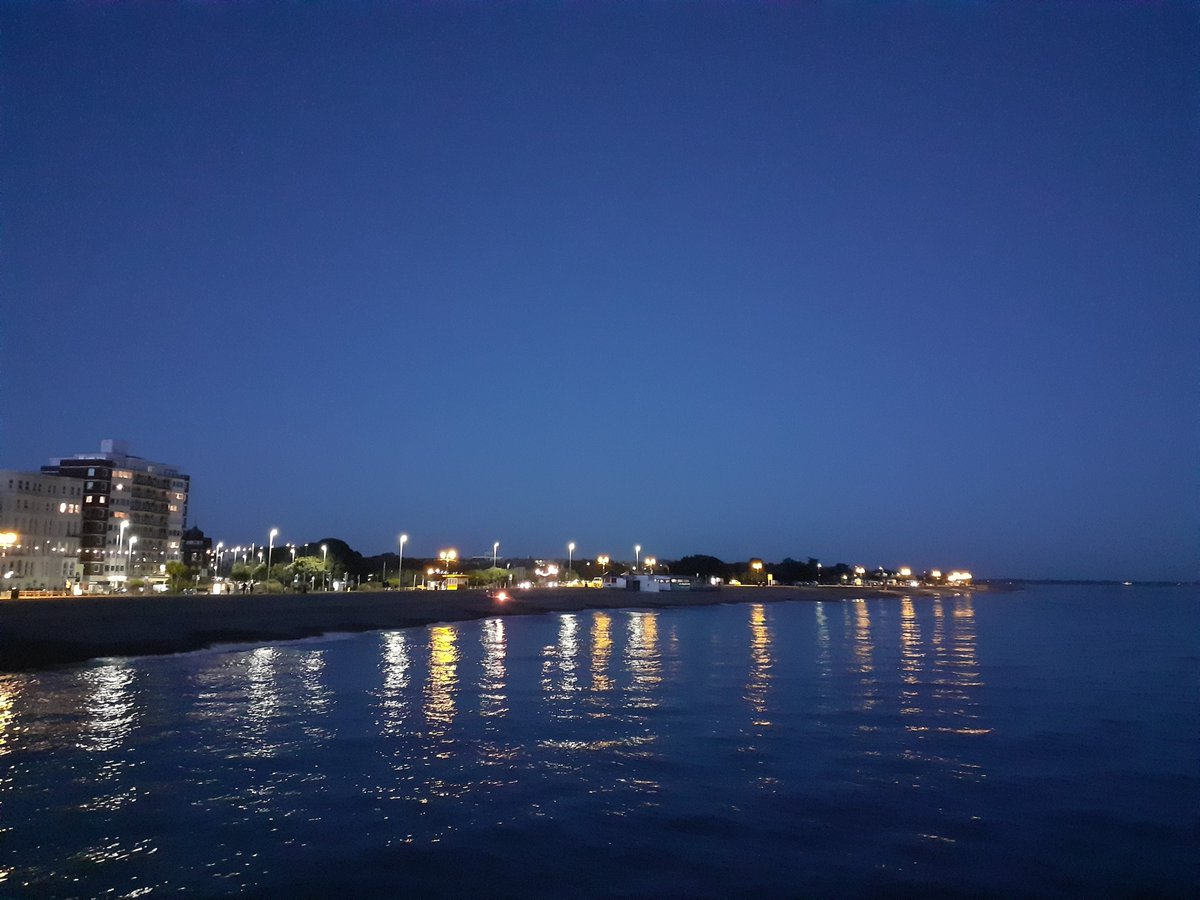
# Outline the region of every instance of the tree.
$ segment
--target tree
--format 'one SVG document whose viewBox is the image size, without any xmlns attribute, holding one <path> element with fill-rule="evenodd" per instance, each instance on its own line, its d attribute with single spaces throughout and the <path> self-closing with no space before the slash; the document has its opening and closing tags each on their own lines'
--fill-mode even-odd
<svg viewBox="0 0 1200 900">
<path fill-rule="evenodd" d="M 706 578 L 716 577 L 727 579 L 732 571 L 732 567 L 715 557 L 706 555 L 691 555 L 682 558 L 670 564 L 672 571 L 685 575 L 696 575 Z"/>
<path fill-rule="evenodd" d="M 329 569 L 319 556 L 304 556 L 296 559 L 292 566 L 293 573 L 298 581 L 305 586 L 314 585 L 319 588 L 324 585 L 326 573 Z"/>
<path fill-rule="evenodd" d="M 171 593 L 178 593 L 190 583 L 191 577 L 190 571 L 187 565 L 180 561 L 171 561 L 166 564 L 166 573 L 168 577 L 168 585 Z"/>
</svg>

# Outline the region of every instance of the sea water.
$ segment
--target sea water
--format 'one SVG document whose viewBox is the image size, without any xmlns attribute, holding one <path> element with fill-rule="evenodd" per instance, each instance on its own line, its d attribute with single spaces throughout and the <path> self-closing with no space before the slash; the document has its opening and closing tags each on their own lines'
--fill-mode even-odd
<svg viewBox="0 0 1200 900">
<path fill-rule="evenodd" d="M 778 592 L 731 591 L 729 605 L 656 611 L 631 609 L 484 620 L 255 648 L 100 661 L 68 669 L 0 676 L 0 895 L 39 897 L 270 895 L 291 897 L 836 896 L 890 895 L 1195 896 L 1200 885 L 1200 598 L 1195 588 L 1061 587 L 903 599 L 754 602 Z"/>
</svg>

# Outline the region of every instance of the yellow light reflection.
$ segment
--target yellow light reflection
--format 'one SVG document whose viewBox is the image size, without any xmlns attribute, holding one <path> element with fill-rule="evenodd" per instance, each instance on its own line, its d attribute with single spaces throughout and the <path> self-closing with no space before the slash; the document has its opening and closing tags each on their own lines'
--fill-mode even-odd
<svg viewBox="0 0 1200 900">
<path fill-rule="evenodd" d="M 753 710 L 756 718 L 753 723 L 756 727 L 769 727 L 771 723 L 767 716 L 767 696 L 771 675 L 772 660 L 771 655 L 771 636 L 766 617 L 764 605 L 754 604 L 750 607 L 751 655 L 751 666 L 745 695 Z"/>
<path fill-rule="evenodd" d="M 592 624 L 591 663 L 592 691 L 603 692 L 612 690 L 613 682 L 608 672 L 612 652 L 611 617 L 603 612 L 594 612 Z"/>
<path fill-rule="evenodd" d="M 872 638 L 869 604 L 863 600 L 857 600 L 853 602 L 854 630 L 854 650 L 857 672 L 860 676 L 861 693 L 859 709 L 864 710 L 872 709 L 878 704 L 877 691 L 877 680 L 873 675 L 874 671 L 873 652 L 874 648 Z"/>
<path fill-rule="evenodd" d="M 657 613 L 648 611 L 636 611 L 629 614 L 625 664 L 631 676 L 630 697 L 629 705 L 638 708 L 654 708 L 659 704 L 653 693 L 662 680 L 658 640 Z"/>
<path fill-rule="evenodd" d="M 10 753 L 12 749 L 9 745 L 10 740 L 17 732 L 16 700 L 19 696 L 20 690 L 17 681 L 10 676 L 0 676 L 0 757 Z"/>
<path fill-rule="evenodd" d="M 451 626 L 433 626 L 430 630 L 430 648 L 429 670 L 425 696 L 425 716 L 433 734 L 444 735 L 453 722 L 456 712 L 457 665 L 458 661 L 457 631 Z"/>
</svg>

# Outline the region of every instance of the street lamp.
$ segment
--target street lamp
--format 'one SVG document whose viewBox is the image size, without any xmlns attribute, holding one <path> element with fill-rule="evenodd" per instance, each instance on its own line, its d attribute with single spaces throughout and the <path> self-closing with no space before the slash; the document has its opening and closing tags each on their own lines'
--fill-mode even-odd
<svg viewBox="0 0 1200 900">
<path fill-rule="evenodd" d="M 640 557 L 641 545 L 635 545 L 635 572 L 640 565 Z"/>
<path fill-rule="evenodd" d="M 129 538 L 128 545 L 128 558 L 126 570 L 126 584 L 128 589 L 128 583 L 130 579 L 132 568 L 132 555 L 134 550 L 134 546 L 139 538 L 135 534 Z"/>
<path fill-rule="evenodd" d="M 650 557 L 647 560 L 647 565 L 652 573 L 657 562 L 656 558 Z"/>
<path fill-rule="evenodd" d="M 269 535 L 269 544 L 267 558 L 266 576 L 265 580 L 270 580 L 271 558 L 273 547 L 273 539 L 278 533 L 278 528 L 271 528 Z"/>
<path fill-rule="evenodd" d="M 568 550 L 568 561 L 567 573 L 568 578 L 571 571 L 573 556 L 573 552 L 576 546 L 575 542 L 571 542 L 567 544 Z"/>
<path fill-rule="evenodd" d="M 328 590 L 328 575 L 329 575 L 327 567 L 327 545 L 321 545 L 323 565 L 323 573 L 326 590 Z"/>
<path fill-rule="evenodd" d="M 398 589 L 403 589 L 403 574 L 402 570 L 404 546 L 408 539 L 408 535 L 403 533 L 399 535 L 398 543 L 399 547 L 398 585 Z"/>
<path fill-rule="evenodd" d="M 497 557 L 499 542 L 494 542 L 493 549 L 493 568 L 497 568 Z"/>
<path fill-rule="evenodd" d="M 223 541 L 219 541 L 216 548 L 216 554 L 215 573 L 218 577 L 220 575 L 222 552 L 223 554 Z"/>
<path fill-rule="evenodd" d="M 610 561 L 610 559 L 607 555 L 604 555 L 597 557 L 597 563 L 602 569 L 602 575 L 606 573 L 606 567 Z"/>
</svg>

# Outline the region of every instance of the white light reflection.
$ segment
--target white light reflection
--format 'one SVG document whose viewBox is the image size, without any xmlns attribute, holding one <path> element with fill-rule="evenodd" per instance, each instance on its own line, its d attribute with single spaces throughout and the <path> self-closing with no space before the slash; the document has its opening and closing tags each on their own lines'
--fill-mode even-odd
<svg viewBox="0 0 1200 900">
<path fill-rule="evenodd" d="M 561 675 L 561 689 L 567 693 L 578 691 L 577 663 L 579 650 L 578 631 L 578 617 L 574 614 L 568 614 L 560 616 L 560 622 L 558 640 L 558 659 Z"/>
<path fill-rule="evenodd" d="M 316 650 L 301 654 L 299 659 L 300 677 L 304 692 L 305 708 L 306 715 L 304 720 L 303 729 L 308 738 L 320 741 L 328 741 L 332 736 L 332 731 L 315 721 L 329 714 L 331 708 L 332 692 L 324 682 L 326 666 L 325 651 Z"/>
<path fill-rule="evenodd" d="M 381 728 L 385 735 L 402 735 L 407 711 L 407 692 L 410 681 L 410 662 L 407 635 L 403 632 L 387 632 L 382 635 L 382 654 L 381 665 L 383 676 L 383 684 L 380 700 Z"/>
<path fill-rule="evenodd" d="M 246 713 L 249 734 L 252 745 L 248 755 L 252 757 L 271 757 L 276 755 L 280 749 L 278 744 L 267 742 L 273 720 L 280 715 L 281 700 L 278 682 L 277 663 L 280 652 L 278 648 L 266 646 L 257 648 L 249 653 L 246 671 L 246 692 L 247 696 Z"/>
<path fill-rule="evenodd" d="M 99 757 L 99 765 L 88 786 L 96 792 L 91 800 L 81 805 L 82 809 L 113 811 L 136 801 L 137 788 L 133 785 L 122 788 L 121 777 L 134 763 L 122 750 L 137 723 L 138 717 L 135 700 L 135 670 L 124 661 L 115 661 L 84 670 L 81 674 L 86 694 L 83 702 L 85 717 L 82 723 L 78 748 Z"/>
<path fill-rule="evenodd" d="M 911 598 L 905 596 L 901 601 L 901 623 L 900 632 L 901 654 L 900 659 L 902 688 L 900 693 L 901 707 L 900 711 L 902 715 L 917 716 L 922 713 L 919 690 L 925 655 L 921 648 L 921 636 L 915 608 Z"/>
<path fill-rule="evenodd" d="M 506 690 L 506 658 L 507 650 L 504 618 L 497 617 L 484 621 L 481 633 L 481 640 L 484 652 L 483 669 L 480 685 L 480 695 L 481 715 L 488 717 L 504 717 L 508 712 Z"/>
<path fill-rule="evenodd" d="M 828 685 L 832 678 L 832 655 L 829 624 L 823 601 L 817 601 L 815 605 L 815 613 L 817 628 L 817 641 L 818 645 L 817 658 L 819 674 L 822 684 L 822 695 L 828 697 Z"/>
<path fill-rule="evenodd" d="M 136 712 L 133 693 L 135 672 L 127 663 L 117 661 L 85 670 L 82 675 L 88 693 L 84 702 L 87 717 L 84 723 L 79 747 L 90 752 L 105 753 L 118 749 L 129 735 L 136 723 Z"/>
<path fill-rule="evenodd" d="M 20 694 L 19 680 L 11 676 L 0 676 L 0 757 L 12 752 L 10 742 L 18 732 L 16 708 L 16 702 Z"/>
</svg>

